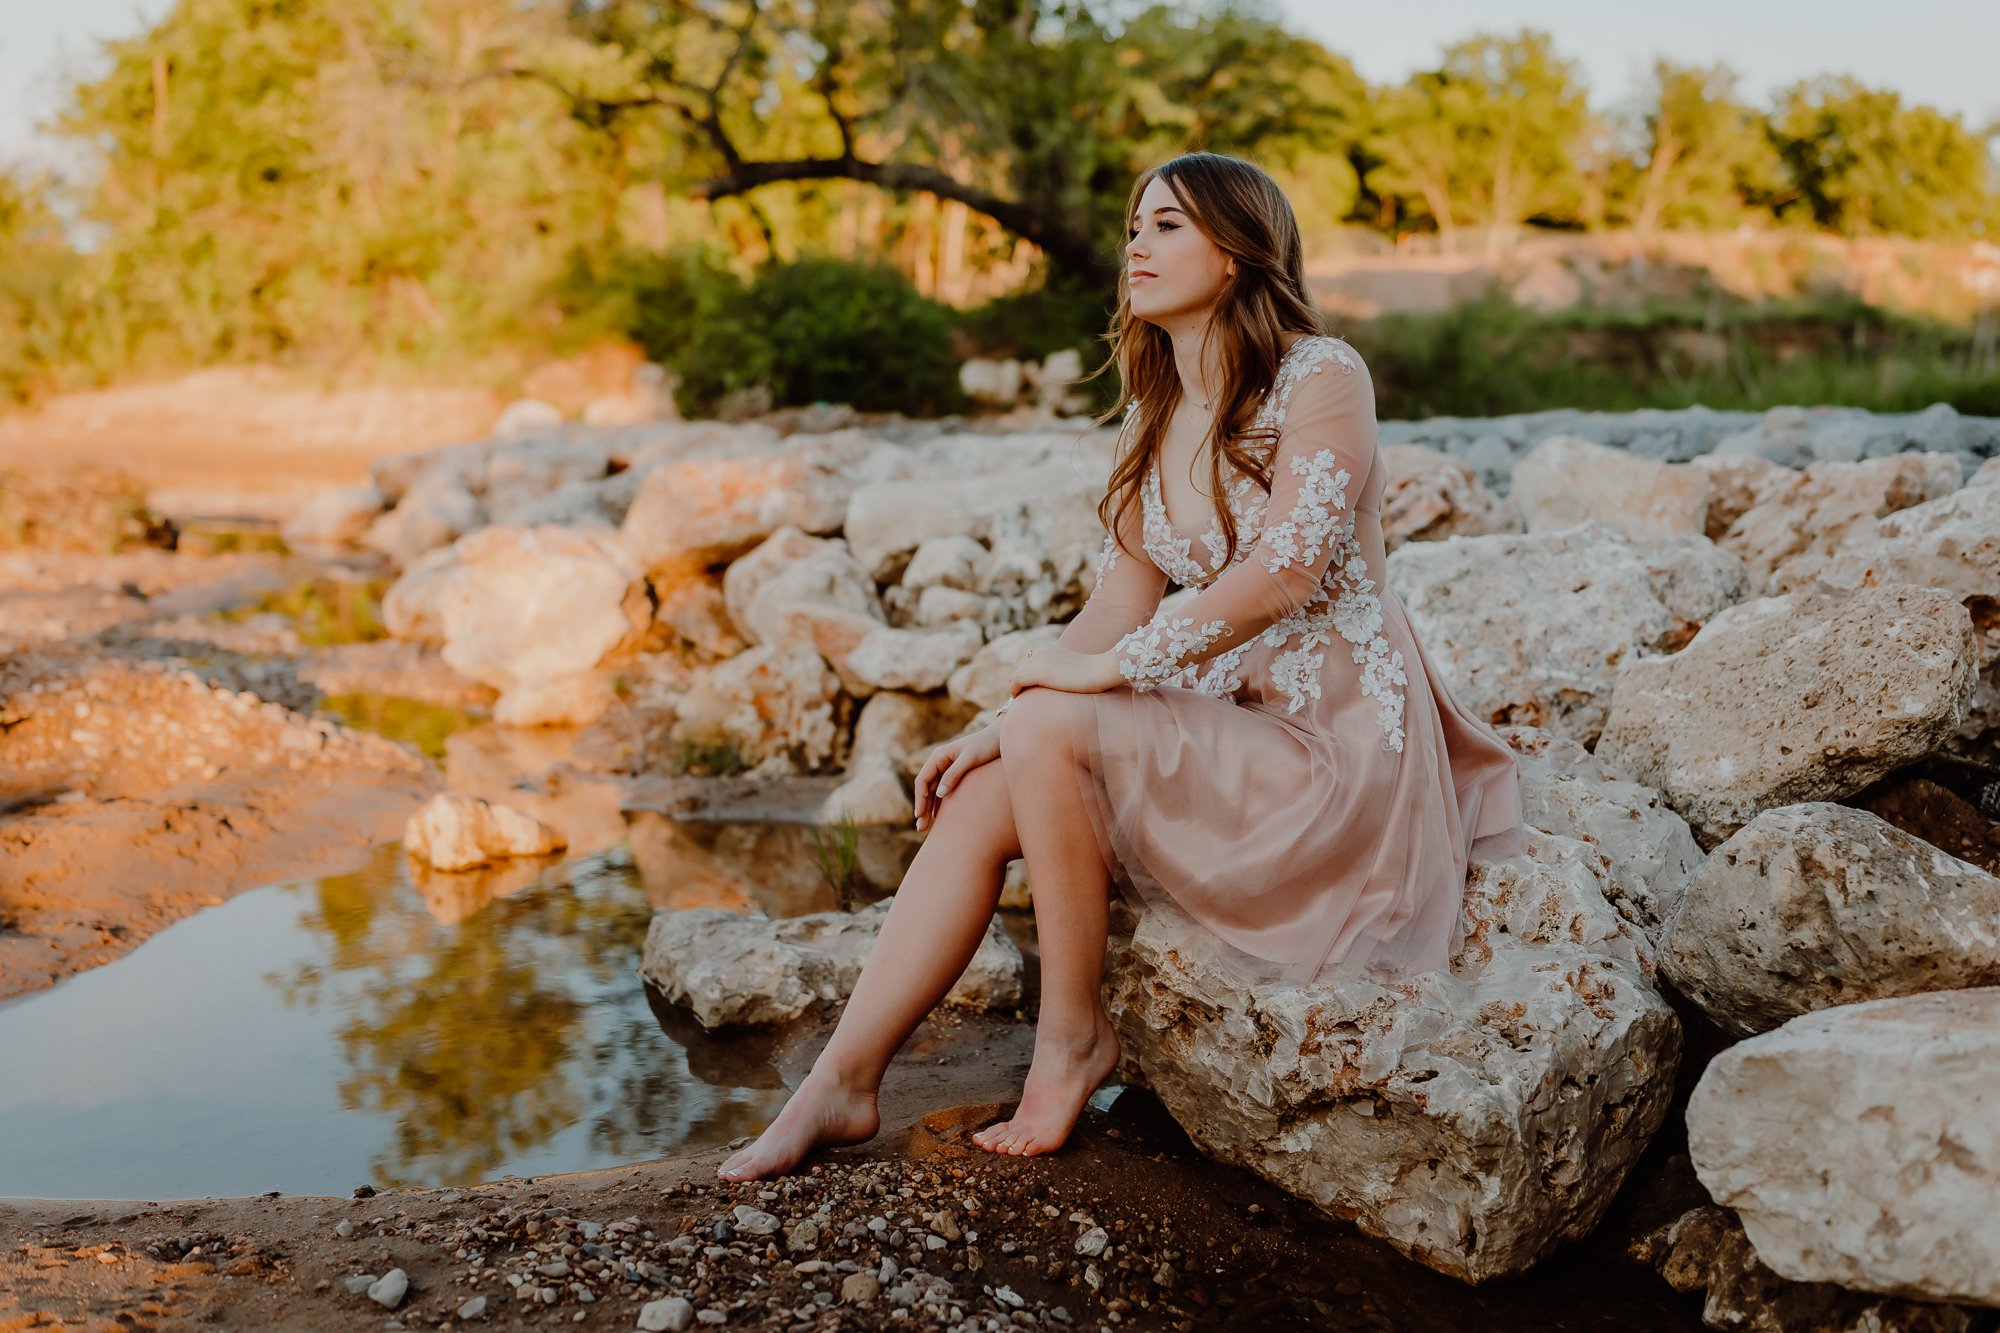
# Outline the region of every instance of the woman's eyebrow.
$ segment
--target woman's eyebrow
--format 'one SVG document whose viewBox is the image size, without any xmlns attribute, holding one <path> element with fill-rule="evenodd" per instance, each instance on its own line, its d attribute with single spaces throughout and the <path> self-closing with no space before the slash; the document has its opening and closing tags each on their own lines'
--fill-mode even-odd
<svg viewBox="0 0 2000 1333">
<path fill-rule="evenodd" d="M 1154 216 L 1167 212 L 1181 213 L 1186 216 L 1182 210 L 1174 206 L 1159 206 L 1152 210 Z"/>
</svg>

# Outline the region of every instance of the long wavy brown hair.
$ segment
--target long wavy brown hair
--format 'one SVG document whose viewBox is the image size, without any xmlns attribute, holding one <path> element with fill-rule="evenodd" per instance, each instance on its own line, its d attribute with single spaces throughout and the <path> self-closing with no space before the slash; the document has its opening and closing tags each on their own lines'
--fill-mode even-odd
<svg viewBox="0 0 2000 1333">
<path fill-rule="evenodd" d="M 1322 320 L 1306 292 L 1301 232 L 1292 205 L 1276 182 L 1254 162 L 1198 150 L 1147 168 L 1132 185 L 1119 251 L 1137 223 L 1140 199 L 1152 179 L 1161 176 L 1194 227 L 1236 261 L 1236 272 L 1226 280 L 1204 334 L 1204 354 L 1210 340 L 1219 340 L 1223 380 L 1210 426 L 1211 497 L 1222 496 L 1225 472 L 1253 477 L 1269 496 L 1270 464 L 1257 456 L 1256 447 L 1276 438 L 1276 430 L 1250 425 L 1259 404 L 1274 384 L 1286 333 L 1323 334 Z M 1128 283 L 1120 282 L 1117 308 L 1106 340 L 1111 344 L 1109 359 L 1086 379 L 1094 379 L 1116 364 L 1122 380 L 1120 398 L 1094 423 L 1100 427 L 1119 418 L 1137 400 L 1135 445 L 1121 448 L 1098 511 L 1099 520 L 1115 535 L 1129 505 L 1140 502 L 1138 485 L 1160 449 L 1164 430 L 1183 394 L 1169 333 L 1131 314 Z M 1237 552 L 1237 531 L 1229 505 L 1216 506 L 1226 542 L 1225 568 Z"/>
</svg>

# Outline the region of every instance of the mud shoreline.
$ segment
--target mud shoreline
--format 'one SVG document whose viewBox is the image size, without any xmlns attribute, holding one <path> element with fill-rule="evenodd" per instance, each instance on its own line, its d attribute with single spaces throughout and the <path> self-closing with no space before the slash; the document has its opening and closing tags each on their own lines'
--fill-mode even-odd
<svg viewBox="0 0 2000 1333">
<path fill-rule="evenodd" d="M 573 1325 L 632 1329 L 646 1302 L 681 1293 L 734 1328 L 781 1330 L 1023 1326 L 1154 1329 L 1700 1328 L 1695 1306 L 1617 1252 L 1618 1220 L 1660 1211 L 1636 1183 L 1597 1237 L 1559 1253 L 1531 1275 L 1473 1289 L 1430 1271 L 1247 1174 L 1201 1157 L 1149 1096 L 1127 1090 L 1105 1112 L 1090 1106 L 1061 1152 L 1025 1160 L 983 1153 L 965 1136 L 1004 1113 L 1017 1093 L 1033 1046 L 1029 1025 L 977 1015 L 937 1015 L 922 1025 L 882 1088 L 883 1132 L 868 1144 L 829 1153 L 780 1180 L 724 1186 L 712 1174 L 730 1146 L 600 1172 L 350 1198 L 266 1197 L 167 1202 L 0 1200 L 0 1328 L 171 1328 L 207 1324 L 327 1329 Z M 605 1227 L 633 1218 L 631 1263 L 650 1263 L 660 1280 L 588 1273 L 583 1247 L 556 1259 L 569 1219 Z M 833 1028 L 831 1013 L 795 1024 L 779 1062 L 794 1085 Z M 408 1275 L 411 1292 L 393 1314 L 345 1284 L 396 1267 Z M 780 1220 L 768 1238 L 738 1224 L 738 1204 Z M 510 1273 L 556 1293 L 552 1303 L 518 1298 Z M 898 1270 L 888 1283 L 847 1282 L 858 1273 L 879 1274 L 884 1257 Z M 1109 1249 L 1092 1256 L 1086 1235 L 1103 1227 Z M 795 1222 L 817 1216 L 817 1238 L 803 1243 Z M 461 1318 L 457 1311 L 483 1295 L 485 1313 Z M 562 1281 L 546 1277 L 547 1263 L 572 1265 Z"/>
</svg>

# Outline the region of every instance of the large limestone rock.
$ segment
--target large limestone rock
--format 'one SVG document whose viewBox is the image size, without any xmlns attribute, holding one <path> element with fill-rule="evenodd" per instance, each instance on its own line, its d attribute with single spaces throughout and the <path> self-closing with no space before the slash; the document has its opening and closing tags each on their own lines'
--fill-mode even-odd
<svg viewBox="0 0 2000 1333">
<path fill-rule="evenodd" d="M 2000 1116 L 2000 987 L 1890 997 L 1813 1012 L 1720 1052 L 1705 1070 L 1687 1105 L 1689 1152 L 1699 1178 L 1718 1203 L 1735 1210 L 1760 1260 L 1784 1277 L 1920 1299 L 2000 1306 Z"/>
<path fill-rule="evenodd" d="M 610 685 L 596 668 L 609 654 L 633 646 L 650 626 L 651 604 L 645 580 L 610 528 L 548 526 L 530 528 L 488 527 L 462 540 L 454 549 L 456 558 L 438 592 L 438 612 L 444 643 L 441 656 L 449 667 L 501 691 L 493 716 L 505 725 L 581 725 L 599 717 L 612 700 Z"/>
<path fill-rule="evenodd" d="M 977 623 L 961 621 L 937 628 L 901 629 L 884 626 L 871 631 L 839 664 L 845 677 L 851 676 L 867 694 L 880 690 L 929 691 L 943 688 L 952 675 L 984 645 L 985 636 Z"/>
<path fill-rule="evenodd" d="M 747 763 L 754 764 L 782 755 L 810 770 L 842 761 L 841 691 L 839 678 L 810 645 L 791 640 L 757 646 L 726 660 L 697 670 L 677 705 L 672 737 L 679 743 L 732 748 Z"/>
<path fill-rule="evenodd" d="M 648 572 L 666 576 L 695 567 L 731 560 L 757 546 L 779 528 L 790 525 L 809 533 L 828 534 L 840 529 L 854 483 L 845 470 L 865 456 L 871 446 L 858 437 L 735 456 L 679 459 L 659 465 L 645 475 L 621 530 L 634 554 Z"/>
<path fill-rule="evenodd" d="M 1521 530 L 1522 522 L 1517 505 L 1485 488 L 1473 467 L 1439 450 L 1418 444 L 1383 444 L 1378 455 L 1386 476 L 1381 517 L 1386 549 L 1393 550 L 1407 541 L 1437 541 L 1453 536 L 1472 536 Z"/>
<path fill-rule="evenodd" d="M 385 507 L 386 499 L 371 482 L 357 486 L 341 487 L 322 492 L 306 501 L 285 520 L 280 531 L 286 543 L 295 549 L 312 550 L 335 550 L 357 544 L 364 538 Z"/>
<path fill-rule="evenodd" d="M 1766 1031 L 1806 1012 L 1888 996 L 1975 986 L 2000 986 L 2000 880 L 1865 811 L 1816 801 L 1764 811 L 1720 846 L 1703 866 L 1665 939 L 1660 964 L 1671 980 L 1723 1029 L 1740 1036 Z"/>
<path fill-rule="evenodd" d="M 1080 456 L 1012 470 L 959 477 L 884 481 L 857 487 L 845 515 L 844 534 L 856 559 L 876 578 L 888 578 L 901 558 L 932 538 L 952 535 L 990 541 L 997 516 L 1024 505 L 1078 510 L 1077 524 L 1095 524 L 1094 504 L 1102 496 L 1109 469 L 1096 469 L 1093 456 Z M 1102 542 L 1102 528 L 1098 525 L 1092 551 Z"/>
<path fill-rule="evenodd" d="M 427 552 L 446 545 L 479 527 L 484 517 L 478 500 L 469 490 L 450 479 L 426 478 L 407 490 L 393 508 L 374 519 L 361 540 L 364 545 L 388 557 L 399 566 L 409 566 Z"/>
<path fill-rule="evenodd" d="M 1675 466 L 1704 479 L 1707 485 L 1708 502 L 1703 531 L 1713 540 L 1720 540 L 1744 513 L 1794 485 L 1799 475 L 1796 470 L 1754 455 L 1705 454 Z"/>
<path fill-rule="evenodd" d="M 1909 453 L 1858 462 L 1814 462 L 1782 488 L 1742 514 L 1719 541 L 1744 559 L 1756 592 L 1782 592 L 1798 585 L 1816 564 L 1855 533 L 1872 527 L 1879 517 L 1934 499 L 1958 488 L 1963 473 L 1958 459 L 1952 454 Z"/>
<path fill-rule="evenodd" d="M 1619 663 L 1640 652 L 1670 652 L 1746 591 L 1741 562 L 1700 536 L 1631 539 L 1605 523 L 1590 523 L 1550 533 L 1506 534 L 1403 545 L 1388 557 L 1388 580 L 1405 604 L 1429 652 L 1462 703 L 1489 723 L 1539 725 L 1589 746 L 1604 724 Z"/>
<path fill-rule="evenodd" d="M 1607 898 L 1623 917 L 1641 929 L 1657 949 L 1662 930 L 1678 911 L 1704 856 L 1685 820 L 1668 807 L 1658 791 L 1634 781 L 1571 739 L 1535 727 L 1504 727 L 1499 732 L 1519 757 L 1524 821 L 1535 828 L 1576 839 L 1598 849 L 1606 859 L 1604 885 Z"/>
<path fill-rule="evenodd" d="M 1794 1282 L 1776 1274 L 1760 1260 L 1737 1217 L 1727 1209 L 1704 1203 L 1675 1216 L 1627 1245 L 1627 1255 L 1654 1268 L 1676 1291 L 1701 1293 L 1703 1322 L 1709 1329 L 1786 1331 L 1823 1330 L 1827 1333 L 1975 1333 L 1984 1323 L 1976 1309 L 1854 1291 L 1830 1282 Z"/>
<path fill-rule="evenodd" d="M 831 662 L 846 658 L 870 633 L 887 626 L 871 579 L 836 538 L 835 543 L 780 567 L 761 580 L 745 601 L 737 624 L 753 643 L 796 641 L 810 643 Z M 729 597 L 732 589 L 725 578 L 725 598 Z"/>
<path fill-rule="evenodd" d="M 1465 902 L 1467 938 L 1449 973 L 1429 973 L 1393 987 L 1354 979 L 1317 986 L 1249 985 L 1171 905 L 1142 914 L 1128 947 L 1113 951 L 1106 1000 L 1119 1028 L 1122 1080 L 1152 1089 L 1207 1155 L 1243 1166 L 1437 1269 L 1473 1283 L 1527 1270 L 1564 1240 L 1591 1232 L 1632 1164 L 1668 1113 L 1680 1044 L 1679 1022 L 1652 985 L 1651 951 L 1642 934 L 1607 905 L 1603 855 L 1572 839 L 1530 831 L 1527 852 L 1504 863 L 1474 863 Z"/>
<path fill-rule="evenodd" d="M 1662 792 L 1690 824 L 1704 847 L 1714 847 L 1765 809 L 1807 801 L 1837 799 L 1938 748 L 1963 720 L 1976 678 L 1976 649 L 1970 617 L 1951 594 L 1897 584 L 1842 596 L 1814 591 L 1760 599 L 1724 610 L 1678 653 L 1667 657 L 1636 656 L 1623 664 L 1596 755 Z"/>
<path fill-rule="evenodd" d="M 1816 566 L 1796 565 L 1800 577 L 1810 574 L 1821 586 L 1844 591 L 1899 582 L 1953 592 L 1964 602 L 1981 631 L 1981 666 L 1991 666 L 2000 656 L 2000 624 L 1995 623 L 1995 607 L 2000 601 L 2000 484 L 2000 467 L 1988 466 L 1979 484 L 1897 512 L 1852 534 L 1846 543 Z"/>
<path fill-rule="evenodd" d="M 1544 440 L 1515 465 L 1510 498 L 1519 505 L 1530 532 L 1554 531 L 1592 520 L 1605 522 L 1632 537 L 1682 533 L 1705 535 L 1709 485 L 1702 475 L 1620 449 L 1565 435 Z"/>
<path fill-rule="evenodd" d="M 852 912 L 832 911 L 774 920 L 709 909 L 656 912 L 644 948 L 640 972 L 671 1001 L 686 1007 L 704 1027 L 782 1022 L 796 1017 L 816 1002 L 844 1000 L 852 990 L 892 904 L 886 899 Z M 1024 963 L 1019 951 L 996 917 L 960 978 L 943 998 L 946 1003 L 977 1009 L 1007 1009 L 1020 1003 Z"/>
<path fill-rule="evenodd" d="M 404 835 L 405 850 L 441 871 L 463 871 L 508 858 L 543 856 L 566 847 L 562 834 L 515 808 L 457 792 L 443 792 L 410 817 Z"/>
</svg>

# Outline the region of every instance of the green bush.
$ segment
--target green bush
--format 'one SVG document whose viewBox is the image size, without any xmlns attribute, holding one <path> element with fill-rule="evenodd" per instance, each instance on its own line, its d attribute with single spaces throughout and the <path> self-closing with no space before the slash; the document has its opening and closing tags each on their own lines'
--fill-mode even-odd
<svg viewBox="0 0 2000 1333">
<path fill-rule="evenodd" d="M 832 258 L 807 258 L 772 266 L 759 276 L 745 295 L 750 313 L 771 349 L 771 385 L 776 405 L 801 405 L 820 401 L 845 402 L 862 411 L 899 411 L 915 415 L 936 415 L 965 409 L 967 401 L 957 377 L 959 359 L 952 345 L 949 308 L 921 296 L 901 274 L 884 265 L 852 263 Z"/>
<path fill-rule="evenodd" d="M 678 377 L 677 401 L 684 415 L 709 415 L 734 394 L 761 384 L 768 387 L 774 407 L 841 401 L 861 410 L 933 415 L 965 409 L 948 307 L 921 297 L 906 279 L 889 267 L 815 256 L 771 265 L 747 283 L 728 269 L 714 252 L 684 249 L 664 256 L 622 260 L 602 274 L 574 267 L 568 287 L 586 295 L 572 304 L 571 318 L 591 328 L 618 326 Z"/>
</svg>

